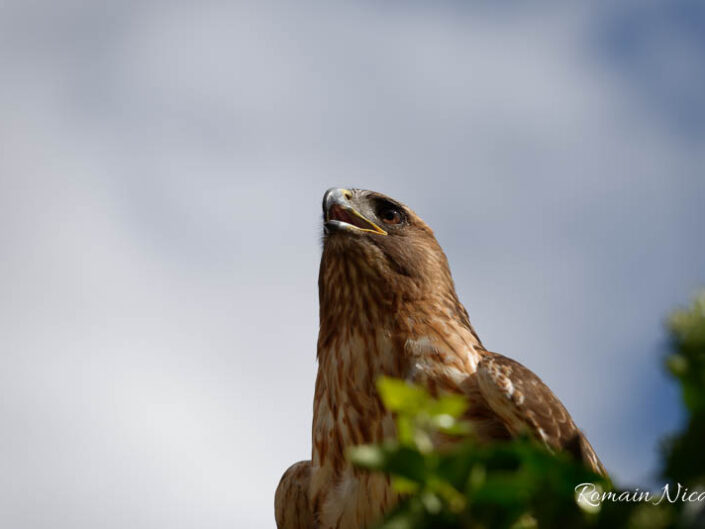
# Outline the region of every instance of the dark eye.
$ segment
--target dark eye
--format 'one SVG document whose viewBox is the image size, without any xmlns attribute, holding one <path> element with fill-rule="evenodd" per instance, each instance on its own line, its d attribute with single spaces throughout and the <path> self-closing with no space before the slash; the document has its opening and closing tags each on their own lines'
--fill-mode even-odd
<svg viewBox="0 0 705 529">
<path fill-rule="evenodd" d="M 401 212 L 397 209 L 392 207 L 382 207 L 378 213 L 378 217 L 386 224 L 398 224 L 402 221 L 402 216 Z"/>
</svg>

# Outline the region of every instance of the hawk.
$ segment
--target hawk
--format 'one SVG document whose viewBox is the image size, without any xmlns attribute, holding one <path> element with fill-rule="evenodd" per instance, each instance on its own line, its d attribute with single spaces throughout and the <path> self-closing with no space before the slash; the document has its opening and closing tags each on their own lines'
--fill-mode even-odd
<svg viewBox="0 0 705 529">
<path fill-rule="evenodd" d="M 386 476 L 357 469 L 345 460 L 346 446 L 380 442 L 396 434 L 392 415 L 383 408 L 374 383 L 380 375 L 402 378 L 425 387 L 433 394 L 448 392 L 465 395 L 470 406 L 464 418 L 472 424 L 474 433 L 480 441 L 503 440 L 527 432 L 544 442 L 552 450 L 568 450 L 594 471 L 606 474 L 600 460 L 559 399 L 533 372 L 514 360 L 485 349 L 456 293 L 447 259 L 429 227 L 407 206 L 383 194 L 359 189 L 329 189 L 323 197 L 324 240 L 319 275 L 320 328 L 317 347 L 318 371 L 315 389 L 311 460 L 298 462 L 285 472 L 275 494 L 275 515 L 278 529 L 363 529 L 375 523 L 396 504 L 398 498 Z"/>
</svg>

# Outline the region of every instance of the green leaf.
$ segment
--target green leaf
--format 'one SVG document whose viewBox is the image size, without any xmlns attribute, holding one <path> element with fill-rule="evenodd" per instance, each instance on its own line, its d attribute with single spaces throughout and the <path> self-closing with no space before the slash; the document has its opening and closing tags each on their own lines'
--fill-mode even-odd
<svg viewBox="0 0 705 529">
<path fill-rule="evenodd" d="M 400 445 L 388 448 L 385 455 L 385 470 L 389 473 L 406 478 L 419 483 L 425 482 L 427 475 L 427 467 L 425 458 L 419 451 L 412 447 Z"/>
<path fill-rule="evenodd" d="M 440 397 L 436 400 L 432 400 L 428 403 L 427 412 L 432 416 L 449 416 L 452 418 L 458 418 L 468 409 L 468 403 L 466 397 L 460 395 L 448 394 Z"/>
<path fill-rule="evenodd" d="M 397 510 L 390 515 L 382 524 L 377 527 L 377 529 L 413 529 L 422 526 L 422 518 L 415 511 Z"/>
<path fill-rule="evenodd" d="M 414 422 L 412 418 L 406 415 L 402 415 L 397 417 L 396 423 L 397 427 L 397 436 L 400 443 L 405 445 L 414 446 L 415 444 L 415 434 L 416 430 Z"/>
<path fill-rule="evenodd" d="M 377 382 L 377 388 L 383 403 L 387 409 L 394 412 L 415 413 L 419 411 L 430 398 L 427 392 L 423 389 L 417 386 L 412 385 L 404 381 L 387 377 L 380 377 Z"/>
<path fill-rule="evenodd" d="M 443 415 L 436 417 L 435 416 L 431 422 L 433 427 L 444 434 L 460 436 L 470 434 L 472 431 L 471 425 L 467 422 L 455 420 L 450 415 Z"/>
<path fill-rule="evenodd" d="M 466 506 L 466 500 L 464 495 L 455 488 L 452 484 L 445 480 L 437 477 L 431 477 L 428 482 L 428 488 L 442 498 L 450 510 L 455 513 L 462 511 Z"/>
<path fill-rule="evenodd" d="M 416 482 L 401 476 L 392 476 L 392 485 L 395 491 L 401 494 L 411 494 L 416 492 L 420 489 L 420 485 Z"/>
</svg>

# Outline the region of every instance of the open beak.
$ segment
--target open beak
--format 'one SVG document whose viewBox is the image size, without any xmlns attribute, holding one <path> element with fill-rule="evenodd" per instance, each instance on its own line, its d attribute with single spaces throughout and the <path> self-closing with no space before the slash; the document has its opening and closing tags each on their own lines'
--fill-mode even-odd
<svg viewBox="0 0 705 529">
<path fill-rule="evenodd" d="M 387 232 L 365 217 L 354 208 L 349 200 L 352 198 L 352 192 L 346 189 L 340 189 L 334 188 L 326 191 L 323 201 L 324 221 L 324 225 L 326 232 L 337 230 L 361 232 L 373 233 L 381 235 L 387 235 Z"/>
</svg>

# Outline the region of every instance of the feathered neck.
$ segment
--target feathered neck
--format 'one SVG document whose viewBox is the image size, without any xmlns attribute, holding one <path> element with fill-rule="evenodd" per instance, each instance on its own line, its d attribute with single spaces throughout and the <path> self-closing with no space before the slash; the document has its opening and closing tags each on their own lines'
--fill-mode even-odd
<svg viewBox="0 0 705 529">
<path fill-rule="evenodd" d="M 320 327 L 318 345 L 319 361 L 323 356 L 334 354 L 345 341 L 359 337 L 368 340 L 388 339 L 391 344 L 393 361 L 387 362 L 387 371 L 396 364 L 402 370 L 409 343 L 430 336 L 446 341 L 448 333 L 462 338 L 454 347 L 461 349 L 484 349 L 469 321 L 467 312 L 457 297 L 444 253 L 440 252 L 441 258 L 432 273 L 415 275 L 400 273 L 390 267 L 383 268 L 375 261 L 380 258 L 373 250 L 362 244 L 343 247 L 332 244 L 324 246 L 319 275 Z M 402 372 L 386 374 L 402 376 Z"/>
</svg>

